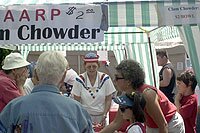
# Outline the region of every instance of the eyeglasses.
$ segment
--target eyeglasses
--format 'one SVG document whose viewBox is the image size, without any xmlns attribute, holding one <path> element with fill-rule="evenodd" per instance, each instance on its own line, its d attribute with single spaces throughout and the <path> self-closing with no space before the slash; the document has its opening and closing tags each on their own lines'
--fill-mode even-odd
<svg viewBox="0 0 200 133">
<path fill-rule="evenodd" d="M 116 77 L 115 75 L 115 80 L 117 81 L 121 79 L 125 79 L 122 77 Z"/>
<path fill-rule="evenodd" d="M 131 107 L 127 106 L 120 106 L 119 108 L 122 113 L 124 113 L 126 109 L 129 109 L 127 108 L 131 109 Z"/>
</svg>

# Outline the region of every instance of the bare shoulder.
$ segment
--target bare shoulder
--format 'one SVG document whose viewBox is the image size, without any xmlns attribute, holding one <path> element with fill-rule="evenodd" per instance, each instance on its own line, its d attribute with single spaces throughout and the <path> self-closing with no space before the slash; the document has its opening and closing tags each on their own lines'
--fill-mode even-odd
<svg viewBox="0 0 200 133">
<path fill-rule="evenodd" d="M 148 100 L 156 97 L 157 94 L 156 91 L 150 88 L 146 88 L 143 92 L 143 95 L 146 100 Z"/>
<path fill-rule="evenodd" d="M 172 72 L 171 68 L 166 67 L 163 71 L 165 73 L 171 73 Z"/>
</svg>

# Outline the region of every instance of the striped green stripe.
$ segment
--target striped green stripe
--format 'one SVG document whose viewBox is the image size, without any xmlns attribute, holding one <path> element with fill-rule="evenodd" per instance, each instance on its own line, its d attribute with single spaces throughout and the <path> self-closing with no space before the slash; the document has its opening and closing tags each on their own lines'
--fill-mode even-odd
<svg viewBox="0 0 200 133">
<path fill-rule="evenodd" d="M 134 8 L 133 4 L 129 4 L 129 2 L 126 2 L 126 18 L 130 18 L 126 20 L 127 24 L 125 25 L 130 26 L 135 26 L 135 20 L 133 16 L 134 16 Z"/>
<path fill-rule="evenodd" d="M 142 16 L 142 25 L 145 26 L 150 26 L 150 17 L 149 12 L 150 14 L 149 6 L 149 2 L 141 2 Z"/>
<path fill-rule="evenodd" d="M 111 26 L 115 26 L 113 27 L 118 26 L 118 17 L 117 13 L 118 15 L 118 10 L 117 3 L 112 3 L 114 4 L 110 4 L 109 9 L 109 18 L 112 18 L 110 19 L 109 19 L 109 23 L 113 25 Z"/>
<path fill-rule="evenodd" d="M 191 28 L 191 26 L 183 26 L 185 35 L 186 37 L 187 43 L 188 41 L 188 46 L 190 57 L 192 63 L 192 67 L 194 68 L 196 75 L 198 81 L 200 82 L 200 74 L 199 76 L 200 70 L 199 61 L 197 53 L 197 48 L 196 50 L 195 42 L 193 37 L 195 37 L 195 34 L 194 36 Z"/>
</svg>

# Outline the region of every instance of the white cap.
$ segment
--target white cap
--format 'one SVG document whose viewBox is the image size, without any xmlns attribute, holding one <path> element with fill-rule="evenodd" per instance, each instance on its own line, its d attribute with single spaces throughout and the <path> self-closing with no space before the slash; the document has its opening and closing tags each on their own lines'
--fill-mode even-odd
<svg viewBox="0 0 200 133">
<path fill-rule="evenodd" d="M 17 53 L 11 53 L 5 57 L 3 66 L 2 67 L 3 70 L 9 70 L 17 68 L 19 68 L 30 65 L 30 63 L 25 60 L 21 54 Z"/>
</svg>

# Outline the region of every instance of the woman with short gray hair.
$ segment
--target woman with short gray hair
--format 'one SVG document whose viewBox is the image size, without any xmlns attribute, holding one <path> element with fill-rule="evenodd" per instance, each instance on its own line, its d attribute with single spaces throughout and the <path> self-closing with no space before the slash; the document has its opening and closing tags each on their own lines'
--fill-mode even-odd
<svg viewBox="0 0 200 133">
<path fill-rule="evenodd" d="M 127 94 L 132 94 L 132 92 L 139 92 L 143 95 L 146 102 L 145 108 L 144 109 L 146 122 L 146 132 L 149 133 L 185 133 L 185 129 L 183 120 L 181 116 L 177 111 L 177 109 L 175 105 L 169 101 L 169 99 L 158 89 L 153 86 L 145 84 L 145 74 L 143 69 L 139 63 L 133 60 L 129 59 L 130 60 L 123 60 L 116 68 L 115 80 L 118 87 Z M 115 119 L 111 122 L 112 123 L 100 132 L 102 133 L 112 132 L 115 130 L 123 123 L 123 119 L 121 115 L 120 114 L 120 110 L 118 110 L 118 114 L 117 112 Z"/>
</svg>

